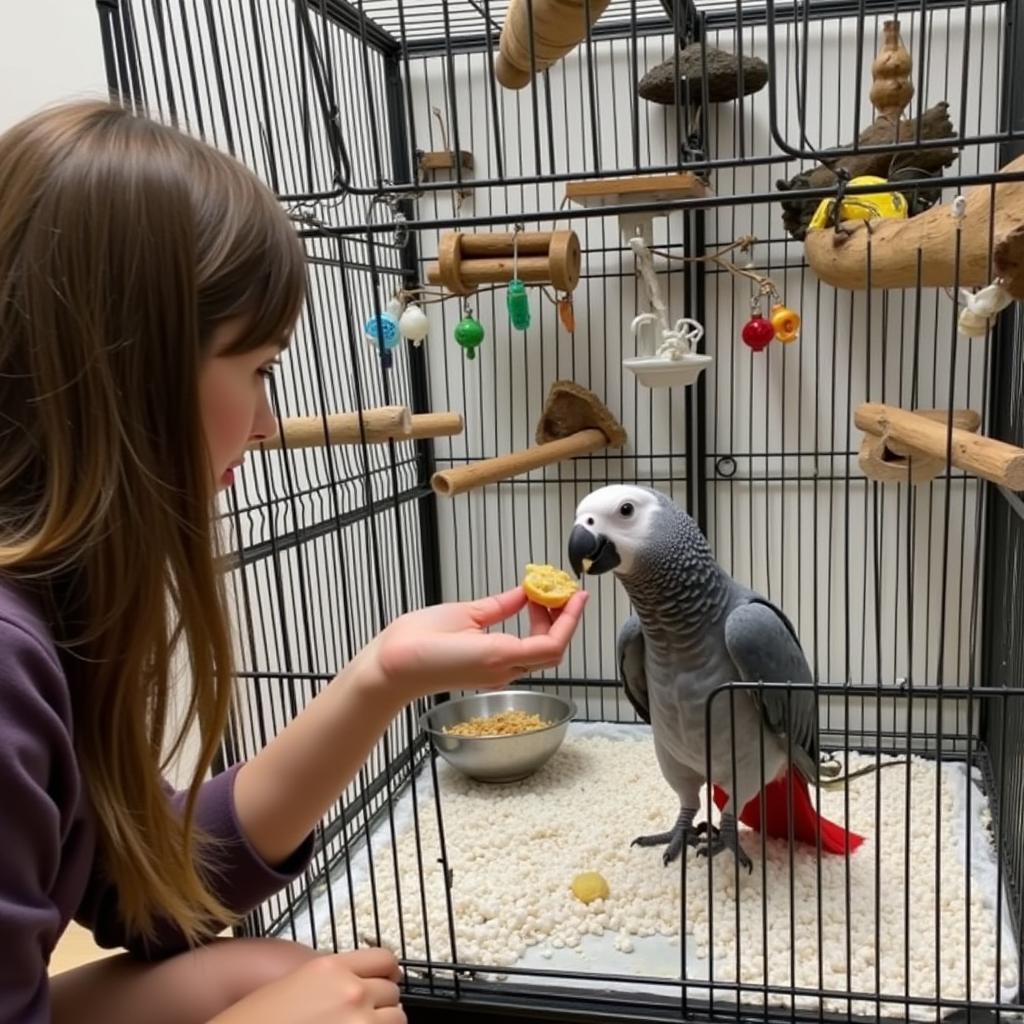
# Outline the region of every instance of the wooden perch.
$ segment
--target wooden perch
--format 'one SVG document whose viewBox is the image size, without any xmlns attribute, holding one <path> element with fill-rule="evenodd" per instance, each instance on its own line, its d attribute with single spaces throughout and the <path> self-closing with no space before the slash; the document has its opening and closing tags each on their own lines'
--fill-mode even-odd
<svg viewBox="0 0 1024 1024">
<path fill-rule="evenodd" d="M 472 170 L 474 166 L 473 156 L 470 152 L 464 151 L 455 152 L 448 150 L 424 152 L 418 154 L 420 168 L 423 172 L 452 171 L 459 165 L 465 170 Z"/>
<path fill-rule="evenodd" d="M 884 438 L 868 433 L 862 441 L 859 453 L 859 465 L 868 478 L 880 482 L 910 483 L 915 485 L 929 482 L 946 469 L 945 458 L 933 458 L 925 455 L 909 453 L 904 447 L 900 453 L 888 447 Z M 955 410 L 952 417 L 954 427 L 975 433 L 980 428 L 980 416 L 974 410 Z M 945 425 L 950 417 L 947 409 L 916 409 L 913 413 Z M 894 440 L 894 447 L 901 448 Z"/>
<path fill-rule="evenodd" d="M 808 231 L 804 248 L 809 264 L 821 280 L 839 288 L 864 289 L 868 287 L 868 255 L 870 243 L 870 279 L 872 288 L 982 286 L 1002 277 L 1006 290 L 1017 300 L 1024 299 L 1024 180 L 980 186 L 968 190 L 957 265 L 957 226 L 950 204 L 939 206 L 908 220 L 846 222 L 841 233 L 829 228 Z M 1001 173 L 1024 172 L 1024 155 L 1003 168 Z M 990 219 L 993 250 L 989 251 Z M 919 278 L 917 253 L 922 252 Z"/>
<path fill-rule="evenodd" d="M 528 6 L 529 0 L 511 0 L 508 7 L 494 64 L 496 79 L 507 89 L 520 89 L 529 84 L 535 71 L 539 73 L 566 55 L 585 39 L 588 31 L 587 6 L 584 0 L 532 0 L 532 5 Z M 590 27 L 594 24 L 609 4 L 611 0 L 589 0 Z M 532 49 L 535 65 L 531 65 L 531 26 L 533 39 Z"/>
<path fill-rule="evenodd" d="M 524 474 L 534 469 L 598 451 L 609 446 L 609 440 L 599 429 L 588 429 L 564 438 L 493 458 L 482 460 L 466 466 L 437 472 L 432 479 L 432 486 L 437 494 L 450 497 L 480 487 Z"/>
<path fill-rule="evenodd" d="M 950 432 L 947 425 L 925 415 L 878 403 L 864 403 L 855 410 L 855 424 L 859 429 L 882 439 L 889 450 L 899 455 L 925 456 L 945 463 Z M 951 463 L 960 469 L 1016 491 L 1024 489 L 1024 450 L 995 439 L 977 435 L 967 430 L 954 427 L 951 432 Z"/>
<path fill-rule="evenodd" d="M 292 417 L 282 420 L 278 434 L 264 442 L 251 444 L 249 448 L 279 449 L 284 448 L 293 449 L 362 443 L 364 436 L 367 443 L 381 443 L 390 440 L 412 440 L 459 434 L 463 430 L 462 418 L 458 413 L 447 412 L 412 415 L 404 405 L 363 410 L 363 428 L 358 413 L 341 413 L 320 417 Z"/>
<path fill-rule="evenodd" d="M 621 447 L 626 441 L 625 431 L 595 395 L 571 381 L 556 381 L 549 392 L 536 434 L 536 445 L 523 450 L 476 462 L 466 466 L 437 472 L 432 479 L 432 487 L 438 495 L 450 496 L 527 473 L 531 470 L 610 447 Z"/>
</svg>

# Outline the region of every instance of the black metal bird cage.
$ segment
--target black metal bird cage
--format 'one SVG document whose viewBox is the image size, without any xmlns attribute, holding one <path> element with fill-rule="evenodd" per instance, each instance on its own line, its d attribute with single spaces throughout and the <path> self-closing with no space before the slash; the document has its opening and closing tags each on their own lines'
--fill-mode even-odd
<svg viewBox="0 0 1024 1024">
<path fill-rule="evenodd" d="M 614 641 L 630 603 L 611 577 L 601 577 L 564 664 L 517 686 L 569 698 L 578 712 L 565 744 L 534 782 L 489 788 L 454 773 L 418 724 L 427 701 L 401 714 L 317 832 L 315 858 L 304 876 L 247 918 L 245 933 L 284 936 L 332 950 L 374 943 L 393 947 L 405 966 L 404 1001 L 411 1019 L 633 1020 L 1017 1017 L 1024 1015 L 1024 507 L 1012 466 L 1024 439 L 1024 316 L 1018 301 L 988 315 L 976 289 L 1024 285 L 1024 1 L 1012 0 L 271 0 L 97 0 L 111 95 L 197 133 L 254 168 L 291 214 L 309 255 L 309 299 L 272 393 L 283 428 L 281 447 L 257 452 L 221 508 L 234 557 L 227 586 L 237 614 L 238 700 L 222 755 L 226 765 L 254 754 L 383 626 L 410 609 L 513 587 L 528 562 L 562 564 L 578 500 L 605 483 L 636 483 L 666 492 L 696 519 L 725 570 L 786 610 L 814 672 L 822 743 L 870 770 L 843 790 L 815 795 L 871 839 L 858 853 L 832 860 L 784 843 L 758 849 L 750 879 L 691 858 L 665 869 L 657 852 L 629 848 L 637 818 L 656 806 L 672 816 L 645 732 L 619 685 Z M 594 393 L 627 437 L 481 486 L 438 487 L 439 476 L 532 449 L 551 384 L 565 379 Z M 427 338 L 387 340 L 381 326 L 394 301 L 418 304 Z M 570 893 L 573 871 L 605 862 L 611 895 L 587 906 Z M 523 278 L 531 325 L 517 326 L 506 303 L 509 277 Z M 892 100 L 880 91 L 897 43 L 911 63 Z M 801 317 L 796 341 L 765 327 L 777 306 Z M 551 59 L 547 36 L 577 18 L 576 41 Z M 930 450 L 893 433 L 898 419 L 932 438 Z M 502 49 L 517 23 L 520 68 Z M 965 310 L 982 320 L 969 337 Z"/>
</svg>

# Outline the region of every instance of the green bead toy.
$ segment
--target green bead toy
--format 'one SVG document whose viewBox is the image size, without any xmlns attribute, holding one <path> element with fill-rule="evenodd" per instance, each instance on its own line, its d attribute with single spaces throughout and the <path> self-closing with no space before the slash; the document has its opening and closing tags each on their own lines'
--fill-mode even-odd
<svg viewBox="0 0 1024 1024">
<path fill-rule="evenodd" d="M 454 330 L 454 337 L 457 343 L 464 349 L 468 359 L 474 359 L 477 347 L 482 343 L 485 334 L 483 326 L 467 311 L 466 315 L 456 326 Z"/>
<path fill-rule="evenodd" d="M 507 294 L 507 306 L 513 328 L 524 330 L 530 327 L 531 319 L 529 302 L 523 282 L 518 279 L 513 279 L 509 282 Z"/>
</svg>

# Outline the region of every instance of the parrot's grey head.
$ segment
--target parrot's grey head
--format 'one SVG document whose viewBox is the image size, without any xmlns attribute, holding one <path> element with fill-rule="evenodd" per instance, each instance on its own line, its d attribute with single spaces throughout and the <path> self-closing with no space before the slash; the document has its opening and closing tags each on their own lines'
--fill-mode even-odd
<svg viewBox="0 0 1024 1024">
<path fill-rule="evenodd" d="M 578 504 L 574 527 L 569 539 L 568 552 L 570 563 L 577 575 L 587 574 L 596 575 L 612 571 L 621 576 L 629 576 L 640 554 L 656 535 L 657 522 L 673 505 L 666 497 L 650 489 L 628 485 L 610 485 L 591 492 Z"/>
</svg>

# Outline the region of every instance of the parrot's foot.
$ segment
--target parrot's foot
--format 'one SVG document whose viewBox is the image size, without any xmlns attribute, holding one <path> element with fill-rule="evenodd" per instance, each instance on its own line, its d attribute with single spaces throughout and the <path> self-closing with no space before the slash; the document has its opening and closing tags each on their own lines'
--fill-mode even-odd
<svg viewBox="0 0 1024 1024">
<path fill-rule="evenodd" d="M 719 853 L 727 849 L 732 851 L 737 863 L 751 874 L 753 866 L 751 861 L 739 843 L 735 819 L 732 815 L 723 815 L 721 829 L 714 835 L 709 835 L 707 842 L 700 846 L 697 851 L 698 856 L 714 857 Z"/>
<path fill-rule="evenodd" d="M 708 822 L 702 822 L 695 828 L 692 823 L 695 811 L 684 811 L 670 831 L 638 837 L 632 841 L 632 846 L 649 847 L 668 845 L 663 857 L 663 862 L 666 866 L 675 861 L 687 846 L 697 848 L 700 844 L 700 837 L 709 831 Z"/>
</svg>

